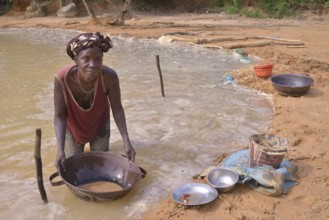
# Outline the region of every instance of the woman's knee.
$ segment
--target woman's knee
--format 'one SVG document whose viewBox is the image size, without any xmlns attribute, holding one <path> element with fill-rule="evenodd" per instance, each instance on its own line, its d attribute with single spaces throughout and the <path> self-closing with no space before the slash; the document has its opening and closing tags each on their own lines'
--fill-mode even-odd
<svg viewBox="0 0 329 220">
<path fill-rule="evenodd" d="M 109 126 L 106 126 L 106 130 L 105 132 L 101 132 L 101 134 L 97 136 L 94 140 L 90 142 L 90 145 L 91 151 L 109 151 L 109 144 L 110 134 L 110 130 Z"/>
<path fill-rule="evenodd" d="M 84 145 L 82 145 L 76 144 L 71 133 L 68 131 L 67 130 L 65 140 L 65 144 L 64 148 L 65 152 L 67 158 L 83 152 L 84 150 Z"/>
</svg>

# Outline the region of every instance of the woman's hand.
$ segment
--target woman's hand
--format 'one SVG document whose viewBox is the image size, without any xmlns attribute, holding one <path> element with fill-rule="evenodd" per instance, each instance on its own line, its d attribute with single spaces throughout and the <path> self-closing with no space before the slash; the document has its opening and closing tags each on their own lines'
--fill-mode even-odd
<svg viewBox="0 0 329 220">
<path fill-rule="evenodd" d="M 134 162 L 135 160 L 136 153 L 130 142 L 124 144 L 124 148 L 126 153 L 126 157 L 130 160 Z"/>
<path fill-rule="evenodd" d="M 64 161 L 66 160 L 66 156 L 64 152 L 60 153 L 58 153 L 57 156 L 55 163 L 55 165 L 57 169 L 58 172 L 61 168 L 64 168 Z"/>
</svg>

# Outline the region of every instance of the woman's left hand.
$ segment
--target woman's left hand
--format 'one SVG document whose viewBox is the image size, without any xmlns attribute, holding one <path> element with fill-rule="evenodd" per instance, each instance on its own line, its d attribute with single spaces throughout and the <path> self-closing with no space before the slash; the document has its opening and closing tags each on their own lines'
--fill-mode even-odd
<svg viewBox="0 0 329 220">
<path fill-rule="evenodd" d="M 134 162 L 135 160 L 136 153 L 134 149 L 131 144 L 132 143 L 126 143 L 124 147 L 126 153 L 126 157 L 130 160 Z"/>
</svg>

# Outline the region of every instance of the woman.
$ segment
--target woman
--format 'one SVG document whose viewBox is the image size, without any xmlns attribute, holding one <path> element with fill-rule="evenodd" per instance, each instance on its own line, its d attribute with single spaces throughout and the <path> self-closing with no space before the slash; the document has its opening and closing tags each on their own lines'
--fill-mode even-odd
<svg viewBox="0 0 329 220">
<path fill-rule="evenodd" d="M 57 153 L 56 166 L 58 170 L 66 158 L 83 152 L 86 143 L 90 144 L 91 151 L 109 151 L 110 124 L 110 109 L 112 109 L 113 117 L 123 139 L 124 148 L 127 158 L 133 161 L 135 160 L 135 151 L 131 144 L 128 134 L 124 111 L 121 102 L 120 88 L 118 76 L 114 70 L 108 67 L 103 65 L 103 53 L 105 53 L 113 46 L 111 40 L 108 36 L 104 36 L 98 33 L 87 33 L 81 34 L 71 40 L 67 45 L 67 54 L 74 60 L 74 64 L 69 64 L 62 68 L 56 73 L 54 83 L 54 103 L 55 109 L 54 122 L 57 141 Z"/>
</svg>

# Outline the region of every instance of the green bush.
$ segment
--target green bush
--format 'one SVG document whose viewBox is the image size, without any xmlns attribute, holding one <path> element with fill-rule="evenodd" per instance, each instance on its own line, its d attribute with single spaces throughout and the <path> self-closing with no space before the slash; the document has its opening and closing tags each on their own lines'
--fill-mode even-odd
<svg viewBox="0 0 329 220">
<path fill-rule="evenodd" d="M 238 8 L 234 6 L 228 6 L 224 8 L 225 13 L 230 14 L 239 14 L 240 12 L 240 8 Z"/>
<path fill-rule="evenodd" d="M 293 6 L 305 4 L 309 4 L 310 5 L 317 0 L 260 0 L 256 1 L 256 0 L 252 1 L 248 0 L 230 0 L 225 2 L 225 12 L 229 14 L 242 14 L 248 17 L 258 18 L 269 17 L 278 18 L 282 18 L 285 16 L 291 16 L 296 10 L 294 9 L 299 7 L 293 7 Z M 319 0 L 316 2 L 323 2 L 324 5 L 324 0 Z M 251 5 L 252 10 L 248 9 Z"/>
<path fill-rule="evenodd" d="M 217 8 L 224 7 L 225 3 L 225 1 L 223 0 L 216 0 L 212 1 L 212 2 L 210 6 L 212 8 Z"/>
<path fill-rule="evenodd" d="M 244 9 L 241 10 L 241 14 L 242 14 L 247 17 L 254 18 L 263 18 L 265 17 L 263 13 L 257 9 L 255 10 L 248 10 L 244 8 Z"/>
</svg>

